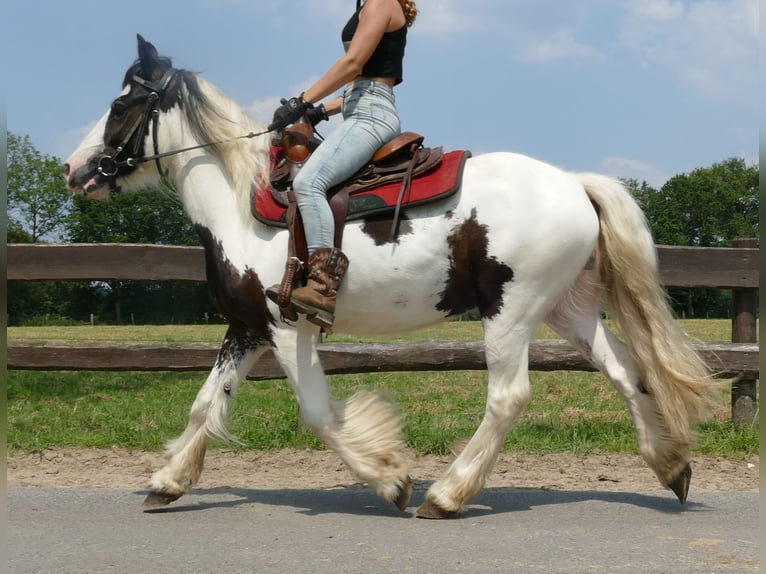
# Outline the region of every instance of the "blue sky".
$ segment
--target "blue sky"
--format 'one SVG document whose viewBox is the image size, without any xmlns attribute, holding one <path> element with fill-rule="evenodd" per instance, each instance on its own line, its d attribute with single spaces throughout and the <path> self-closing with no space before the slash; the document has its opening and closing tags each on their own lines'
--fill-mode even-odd
<svg viewBox="0 0 766 574">
<path fill-rule="evenodd" d="M 758 0 L 419 0 L 420 16 L 409 34 L 404 81 L 395 94 L 405 130 L 424 133 L 427 144 L 481 152 L 503 150 L 523 153 L 570 170 L 594 171 L 646 181 L 658 188 L 670 177 L 732 157 L 742 157 L 751 164 L 758 160 Z M 281 97 L 294 95 L 306 88 L 341 55 L 340 30 L 354 7 L 355 0 L 308 0 L 276 1 L 246 0 L 135 0 L 125 3 L 106 3 L 101 0 L 26 0 L 5 6 L 6 75 L 5 81 L 7 128 L 15 134 L 28 135 L 39 151 L 65 159 L 118 93 L 124 72 L 136 57 L 135 33 L 140 33 L 179 67 L 199 72 L 265 123 Z"/>
</svg>

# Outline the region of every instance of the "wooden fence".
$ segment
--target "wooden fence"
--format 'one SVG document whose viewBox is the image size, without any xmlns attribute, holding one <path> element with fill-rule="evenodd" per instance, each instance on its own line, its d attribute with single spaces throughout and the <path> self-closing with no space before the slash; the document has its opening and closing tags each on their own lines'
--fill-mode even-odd
<svg viewBox="0 0 766 574">
<path fill-rule="evenodd" d="M 718 376 L 732 379 L 732 418 L 740 422 L 752 422 L 756 412 L 757 381 L 759 376 L 759 349 L 756 339 L 756 310 L 759 281 L 757 264 L 758 250 L 756 240 L 736 240 L 734 248 L 703 248 L 658 246 L 661 279 L 667 287 L 710 288 L 733 289 L 732 343 L 698 345 L 701 354 Z M 91 280 L 204 281 L 204 256 L 202 248 L 127 244 L 10 244 L 7 253 L 7 277 L 8 281 Z M 9 369 L 42 370 L 177 371 L 206 371 L 213 365 L 218 344 L 68 343 L 46 341 L 26 342 L 8 341 L 7 364 Z M 429 342 L 398 344 L 322 344 L 319 349 L 322 362 L 328 374 L 397 371 L 452 370 L 486 370 L 482 342 Z M 563 340 L 533 341 L 530 350 L 530 370 L 593 370 L 591 365 Z M 283 374 L 271 355 L 267 354 L 257 364 L 249 378 L 258 379 L 282 378 Z"/>
</svg>

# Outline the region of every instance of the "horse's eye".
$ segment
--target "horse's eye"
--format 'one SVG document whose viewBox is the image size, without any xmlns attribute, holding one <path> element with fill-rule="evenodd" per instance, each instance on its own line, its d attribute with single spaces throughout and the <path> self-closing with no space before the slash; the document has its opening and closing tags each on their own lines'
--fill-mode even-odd
<svg viewBox="0 0 766 574">
<path fill-rule="evenodd" d="M 123 102 L 117 100 L 112 103 L 111 110 L 111 114 L 114 119 L 119 119 L 124 115 L 128 108 Z"/>
</svg>

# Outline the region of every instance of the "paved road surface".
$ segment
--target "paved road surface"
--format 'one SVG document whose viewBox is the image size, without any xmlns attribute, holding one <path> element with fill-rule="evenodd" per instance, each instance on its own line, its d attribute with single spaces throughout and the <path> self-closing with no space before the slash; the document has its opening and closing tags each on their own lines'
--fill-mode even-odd
<svg viewBox="0 0 766 574">
<path fill-rule="evenodd" d="M 464 517 L 445 521 L 423 521 L 401 513 L 383 503 L 369 489 L 350 487 L 325 490 L 272 490 L 225 489 L 201 490 L 158 512 L 144 513 L 140 505 L 145 492 L 99 489 L 10 488 L 8 498 L 10 571 L 14 573 L 131 573 L 192 574 L 413 573 L 665 573 L 758 572 L 758 492 L 718 493 L 691 492 L 686 506 L 680 506 L 671 493 L 574 492 L 496 488 L 486 489 Z M 422 502 L 424 491 L 417 489 L 412 503 Z"/>
</svg>

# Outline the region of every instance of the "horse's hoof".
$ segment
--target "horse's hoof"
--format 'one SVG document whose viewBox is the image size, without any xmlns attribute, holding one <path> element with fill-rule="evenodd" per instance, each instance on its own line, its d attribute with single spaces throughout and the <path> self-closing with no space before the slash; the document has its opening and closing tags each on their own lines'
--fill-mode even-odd
<svg viewBox="0 0 766 574">
<path fill-rule="evenodd" d="M 151 509 L 163 507 L 179 499 L 183 495 L 179 494 L 172 494 L 161 492 L 150 492 L 146 497 L 143 503 L 143 508 Z"/>
<path fill-rule="evenodd" d="M 393 501 L 397 507 L 401 511 L 405 511 L 410 500 L 413 490 L 411 478 L 408 475 L 399 490 L 399 494 Z"/>
<path fill-rule="evenodd" d="M 430 519 L 443 519 L 453 517 L 457 512 L 444 510 L 436 505 L 429 499 L 426 500 L 417 510 L 415 515 L 419 518 Z"/>
<path fill-rule="evenodd" d="M 687 498 L 688 493 L 692 476 L 692 472 L 690 464 L 687 464 L 677 477 L 676 479 L 669 483 L 669 487 L 677 496 L 681 504 L 684 504 Z"/>
</svg>

